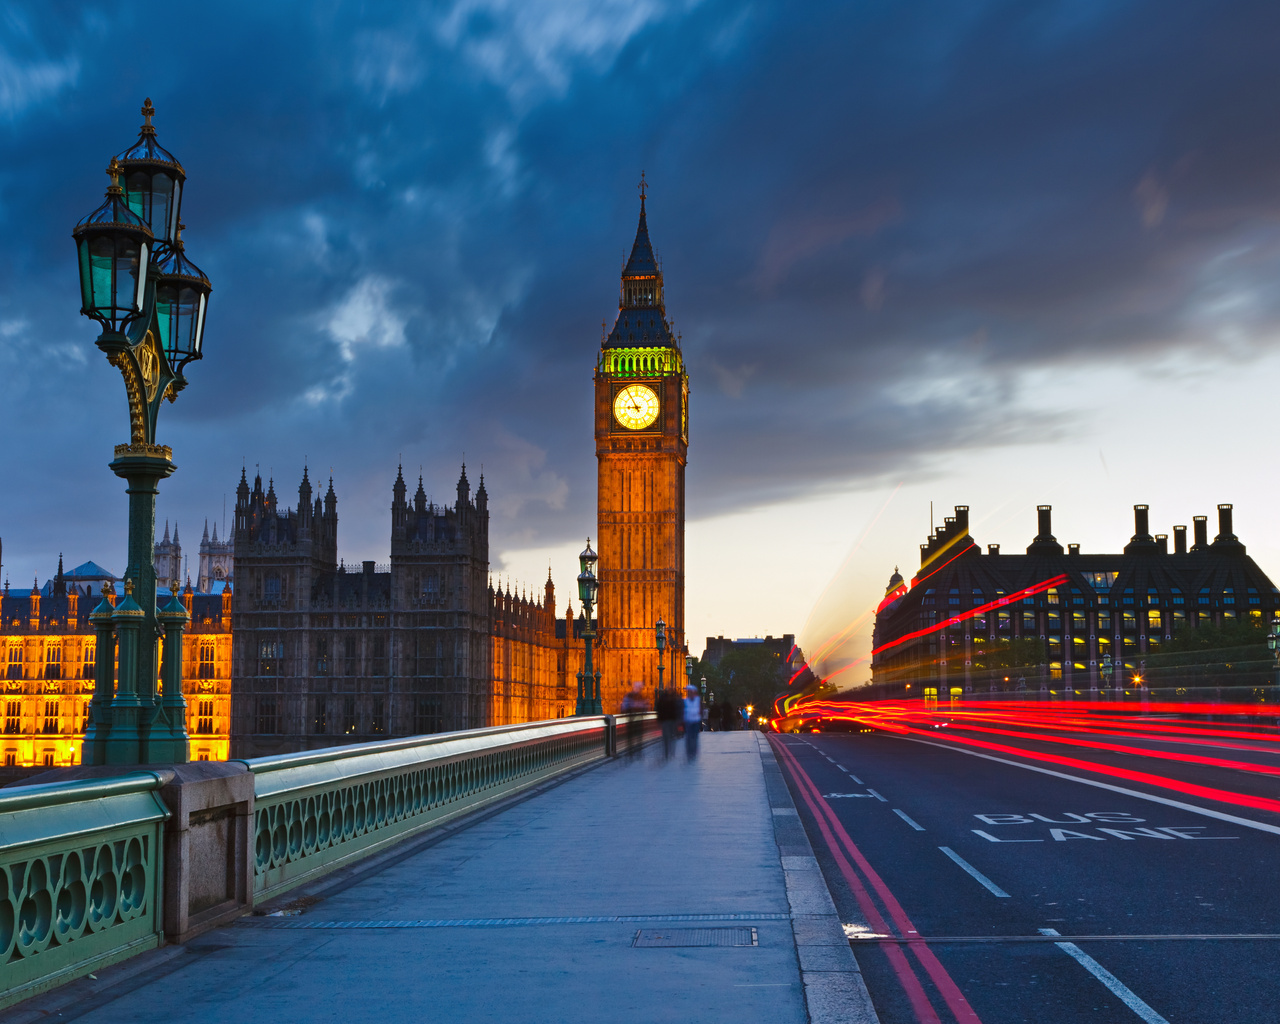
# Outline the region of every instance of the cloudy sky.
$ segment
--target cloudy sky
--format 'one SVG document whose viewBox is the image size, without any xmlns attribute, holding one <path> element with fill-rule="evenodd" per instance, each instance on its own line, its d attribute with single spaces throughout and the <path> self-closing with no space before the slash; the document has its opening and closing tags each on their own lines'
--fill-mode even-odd
<svg viewBox="0 0 1280 1024">
<path fill-rule="evenodd" d="M 5 572 L 17 587 L 88 557 L 121 570 L 126 496 L 104 465 L 128 432 L 123 387 L 79 313 L 71 226 L 101 200 L 106 162 L 135 139 L 143 97 L 154 99 L 159 138 L 186 166 L 187 252 L 214 281 L 204 359 L 159 425 L 180 469 L 161 489 L 160 517 L 179 520 L 188 549 L 232 493 L 243 462 L 273 476 L 283 502 L 291 504 L 305 458 L 314 478 L 334 473 L 345 559 L 387 558 L 390 488 L 398 459 L 438 498 L 450 495 L 464 454 L 474 483 L 482 463 L 493 503 L 492 563 L 514 585 L 540 583 L 550 560 L 564 596 L 584 536 L 595 531 L 590 379 L 602 321 L 615 317 L 618 271 L 634 234 L 640 170 L 650 179 L 650 225 L 691 376 L 689 636 L 798 632 L 809 648 L 846 629 L 845 659 L 865 648 L 865 622 L 894 564 L 914 568 L 934 510 L 970 504 L 976 540 L 1020 549 L 1034 534 L 1034 504 L 1052 502 L 1058 539 L 1115 551 L 1132 532 L 1130 504 L 1148 501 L 1160 532 L 1232 500 L 1239 535 L 1273 576 L 1280 572 L 1273 462 L 1280 264 L 1280 5 L 1260 2 L 727 2 L 471 0 L 432 4 L 90 4 L 9 2 L 0 13 L 0 371 L 6 408 L 1 527 Z"/>
</svg>

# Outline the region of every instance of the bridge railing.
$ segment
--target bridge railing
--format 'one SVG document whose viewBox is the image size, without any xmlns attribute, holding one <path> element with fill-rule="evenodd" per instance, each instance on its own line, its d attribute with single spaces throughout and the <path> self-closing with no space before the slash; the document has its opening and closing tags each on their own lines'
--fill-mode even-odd
<svg viewBox="0 0 1280 1024">
<path fill-rule="evenodd" d="M 426 736 L 253 759 L 242 762 L 254 776 L 255 809 L 253 847 L 255 901 L 260 902 L 402 840 L 572 768 L 615 753 L 614 718 L 593 716 Z"/>
<path fill-rule="evenodd" d="M 163 939 L 162 901 L 164 824 L 170 815 L 157 792 L 172 776 L 172 772 L 140 772 L 114 778 L 27 786 L 0 791 L 0 1009 L 37 993 L 160 944 Z"/>
<path fill-rule="evenodd" d="M 164 942 L 180 942 L 250 911 L 259 903 L 422 832 L 570 770 L 617 754 L 617 728 L 631 716 L 595 716 L 416 737 L 231 762 L 199 762 L 112 777 L 0 789 L 0 1009 Z M 657 726 L 653 714 L 639 715 L 648 734 Z"/>
</svg>

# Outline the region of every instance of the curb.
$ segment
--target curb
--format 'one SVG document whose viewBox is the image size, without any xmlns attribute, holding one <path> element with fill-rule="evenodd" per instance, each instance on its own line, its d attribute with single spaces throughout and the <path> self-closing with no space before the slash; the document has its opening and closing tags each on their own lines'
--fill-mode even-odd
<svg viewBox="0 0 1280 1024">
<path fill-rule="evenodd" d="M 772 748 L 764 734 L 757 735 L 767 794 L 792 917 L 792 927 L 810 1024 L 881 1024 L 845 934 L 833 901 Z"/>
</svg>

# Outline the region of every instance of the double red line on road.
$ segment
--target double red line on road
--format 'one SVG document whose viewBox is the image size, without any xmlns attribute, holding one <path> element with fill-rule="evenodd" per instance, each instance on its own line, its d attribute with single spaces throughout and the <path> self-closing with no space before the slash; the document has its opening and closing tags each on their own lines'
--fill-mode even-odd
<svg viewBox="0 0 1280 1024">
<path fill-rule="evenodd" d="M 784 743 L 770 735 L 775 751 L 794 779 L 802 798 L 814 816 L 823 839 L 871 927 L 877 932 L 902 938 L 915 938 L 919 934 L 899 902 L 853 841 L 810 778 Z M 924 942 L 910 942 L 908 946 L 944 1001 L 957 1024 L 981 1024 L 980 1020 L 948 973 Z M 919 1024 L 942 1024 L 920 980 L 897 941 L 880 943 L 901 984 Z M 883 914 L 867 886 L 875 892 L 884 908 Z"/>
</svg>

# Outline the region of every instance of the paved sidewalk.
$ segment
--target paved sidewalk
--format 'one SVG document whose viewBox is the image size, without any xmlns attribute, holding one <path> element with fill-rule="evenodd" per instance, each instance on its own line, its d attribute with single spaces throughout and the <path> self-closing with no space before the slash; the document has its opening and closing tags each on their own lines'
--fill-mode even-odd
<svg viewBox="0 0 1280 1024">
<path fill-rule="evenodd" d="M 114 1022 L 376 1021 L 523 1022 L 766 1022 L 802 1024 L 808 1019 L 786 885 L 762 764 L 761 739 L 754 733 L 704 734 L 699 760 L 663 763 L 654 745 L 635 763 L 622 758 L 593 768 L 321 898 L 298 916 L 248 918 L 175 948 L 162 949 L 99 975 L 105 989 L 115 973 L 150 957 L 156 963 L 94 1000 L 58 1007 L 87 1024 Z M 638 948 L 632 944 L 639 930 L 756 928 L 758 946 Z M 17 1019 L 21 1005 L 0 1020 Z"/>
</svg>

